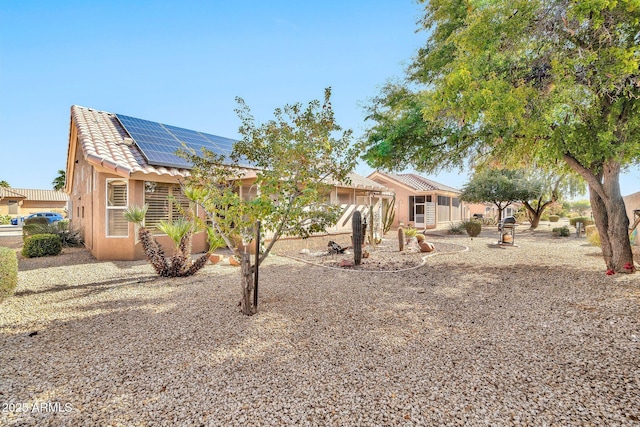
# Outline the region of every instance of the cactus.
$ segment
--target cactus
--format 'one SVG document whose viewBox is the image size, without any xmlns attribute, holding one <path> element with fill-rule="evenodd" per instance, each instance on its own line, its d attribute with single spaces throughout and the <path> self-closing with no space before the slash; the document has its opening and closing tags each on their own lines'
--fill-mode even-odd
<svg viewBox="0 0 640 427">
<path fill-rule="evenodd" d="M 364 232 L 363 234 L 364 225 L 362 222 L 362 216 L 360 211 L 355 211 L 352 218 L 352 226 L 354 257 L 354 265 L 358 265 L 361 264 L 362 256 L 362 247 L 364 240 Z"/>
<path fill-rule="evenodd" d="M 361 213 L 356 210 L 353 215 L 352 220 L 352 234 L 353 238 L 354 260 L 354 265 L 360 265 L 362 258 L 362 246 L 364 238 L 363 231 Z"/>
<path fill-rule="evenodd" d="M 398 236 L 399 246 L 399 250 L 401 253 L 404 249 L 405 238 L 404 231 L 402 227 L 398 228 Z"/>
<path fill-rule="evenodd" d="M 386 211 L 384 212 L 383 221 L 383 235 L 388 233 L 395 218 L 395 196 L 387 207 Z"/>
</svg>

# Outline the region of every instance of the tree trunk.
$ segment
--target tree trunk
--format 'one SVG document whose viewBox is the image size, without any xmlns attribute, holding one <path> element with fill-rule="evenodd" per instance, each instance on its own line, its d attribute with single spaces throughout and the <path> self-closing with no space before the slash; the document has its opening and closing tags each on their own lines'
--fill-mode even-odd
<svg viewBox="0 0 640 427">
<path fill-rule="evenodd" d="M 251 268 L 250 257 L 249 253 L 241 253 L 241 285 L 242 289 L 241 310 L 244 315 L 251 316 L 257 312 L 254 302 L 253 294 L 255 290 L 254 281 L 253 269 Z"/>
<path fill-rule="evenodd" d="M 601 191 L 605 196 L 589 185 L 591 205 L 595 223 L 599 233 L 604 258 L 607 268 L 617 272 L 633 272 L 634 268 L 625 270 L 625 266 L 633 265 L 633 255 L 628 234 L 629 221 L 626 212 L 624 201 L 620 192 L 619 180 L 620 165 L 607 163 L 604 169 Z"/>
<path fill-rule="evenodd" d="M 539 222 L 542 215 L 547 206 L 552 202 L 550 201 L 543 203 L 538 199 L 538 207 L 534 209 L 528 201 L 524 201 L 523 203 L 528 213 L 530 221 L 530 230 L 533 230 L 539 226 Z"/>
</svg>

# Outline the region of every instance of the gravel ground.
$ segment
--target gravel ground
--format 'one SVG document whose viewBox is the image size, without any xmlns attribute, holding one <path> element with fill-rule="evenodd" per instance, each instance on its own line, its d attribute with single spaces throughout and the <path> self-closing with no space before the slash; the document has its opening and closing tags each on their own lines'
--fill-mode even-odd
<svg viewBox="0 0 640 427">
<path fill-rule="evenodd" d="M 638 274 L 607 276 L 599 250 L 574 237 L 553 239 L 548 232 L 518 233 L 515 247 L 496 247 L 493 233 L 484 232 L 478 238 L 429 236 L 434 243 L 469 247 L 469 251 L 434 255 L 418 268 L 392 273 L 330 269 L 281 257 L 271 257 L 260 271 L 260 313 L 246 318 L 238 312 L 239 273 L 236 267 L 211 264 L 192 278 L 158 279 L 144 262 L 96 262 L 82 249 L 67 250 L 61 257 L 20 261 L 19 285 L 15 296 L 0 303 L 0 425 L 40 426 L 311 425 L 562 425 L 640 425 L 640 280 Z"/>
</svg>

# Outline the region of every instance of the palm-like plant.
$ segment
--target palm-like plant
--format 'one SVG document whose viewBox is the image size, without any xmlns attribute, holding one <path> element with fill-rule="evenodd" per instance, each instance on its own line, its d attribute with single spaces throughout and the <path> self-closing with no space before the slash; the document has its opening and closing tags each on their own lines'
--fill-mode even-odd
<svg viewBox="0 0 640 427">
<path fill-rule="evenodd" d="M 52 181 L 52 185 L 54 190 L 60 190 L 64 189 L 65 184 L 66 180 L 66 171 L 64 170 L 58 170 L 58 176 Z"/>
<path fill-rule="evenodd" d="M 124 215 L 127 221 L 135 223 L 139 227 L 138 236 L 142 244 L 145 255 L 158 274 L 163 277 L 181 277 L 193 275 L 206 264 L 209 253 L 199 256 L 195 261 L 191 261 L 191 246 L 193 234 L 196 230 L 193 222 L 181 218 L 170 222 L 163 221 L 159 224 L 158 229 L 169 236 L 175 242 L 175 249 L 173 257 L 167 258 L 163 249 L 149 230 L 144 227 L 144 220 L 149 205 L 142 206 L 131 206 L 125 210 Z"/>
</svg>

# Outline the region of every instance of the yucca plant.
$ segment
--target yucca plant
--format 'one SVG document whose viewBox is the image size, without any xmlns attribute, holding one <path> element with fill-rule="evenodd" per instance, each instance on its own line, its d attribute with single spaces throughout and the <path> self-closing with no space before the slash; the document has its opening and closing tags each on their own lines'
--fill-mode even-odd
<svg viewBox="0 0 640 427">
<path fill-rule="evenodd" d="M 144 220 L 148 208 L 146 204 L 142 207 L 132 206 L 125 210 L 124 215 L 127 221 L 135 223 L 138 227 L 138 237 L 142 244 L 145 255 L 158 274 L 163 277 L 181 277 L 193 275 L 206 264 L 209 254 L 208 252 L 191 262 L 191 246 L 193 234 L 196 230 L 193 222 L 181 218 L 170 222 L 162 222 L 158 225 L 158 229 L 169 236 L 174 241 L 175 247 L 174 255 L 168 259 L 163 249 L 149 230 L 144 227 Z"/>
</svg>

